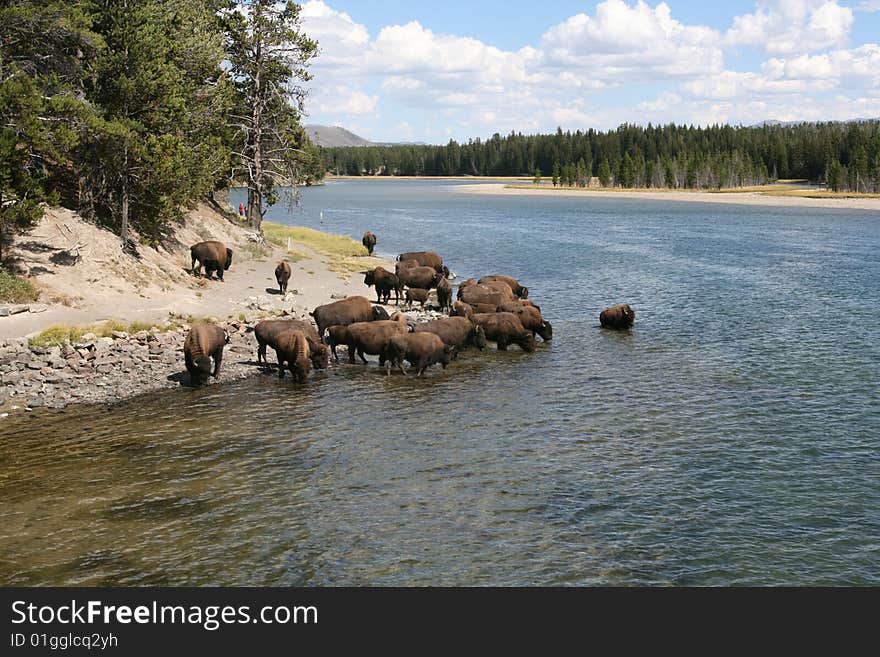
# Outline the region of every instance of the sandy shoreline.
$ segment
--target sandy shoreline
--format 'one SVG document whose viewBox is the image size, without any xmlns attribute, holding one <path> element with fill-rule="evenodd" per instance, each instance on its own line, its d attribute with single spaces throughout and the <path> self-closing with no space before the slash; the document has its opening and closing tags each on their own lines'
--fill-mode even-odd
<svg viewBox="0 0 880 657">
<path fill-rule="evenodd" d="M 815 198 L 788 196 L 770 196 L 756 192 L 716 193 L 701 191 L 659 191 L 655 192 L 641 191 L 593 191 L 585 189 L 561 189 L 543 188 L 527 189 L 510 187 L 502 183 L 487 183 L 459 186 L 456 191 L 466 194 L 522 196 L 551 196 L 580 197 L 586 199 L 614 199 L 618 198 L 683 202 L 713 203 L 718 204 L 787 207 L 804 207 L 834 209 L 851 209 L 868 210 L 880 212 L 880 198 Z"/>
</svg>

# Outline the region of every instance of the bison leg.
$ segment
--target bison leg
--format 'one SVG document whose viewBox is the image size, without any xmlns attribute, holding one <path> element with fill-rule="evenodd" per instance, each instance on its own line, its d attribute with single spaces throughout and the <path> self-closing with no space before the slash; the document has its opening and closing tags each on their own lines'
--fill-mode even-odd
<svg viewBox="0 0 880 657">
<path fill-rule="evenodd" d="M 497 341 L 497 349 L 500 351 L 506 351 L 508 346 L 508 343 L 504 340 L 501 340 Z"/>
<path fill-rule="evenodd" d="M 200 260 L 197 266 L 197 258 L 193 256 L 192 260 L 192 264 L 191 268 L 192 272 L 196 277 L 200 277 L 201 271 L 202 266 Z"/>
<path fill-rule="evenodd" d="M 222 361 L 223 354 L 223 350 L 221 346 L 213 355 L 215 366 L 212 375 L 214 378 L 218 378 Z"/>
<path fill-rule="evenodd" d="M 266 343 L 258 341 L 258 348 L 257 353 L 258 365 L 263 361 L 268 367 L 268 362 L 266 356 Z"/>
<path fill-rule="evenodd" d="M 284 361 L 283 357 L 279 354 L 278 356 L 278 360 L 279 378 L 284 378 Z"/>
<path fill-rule="evenodd" d="M 397 366 L 401 372 L 404 376 L 407 376 L 407 370 L 404 363 L 404 358 L 399 358 L 397 361 Z"/>
<path fill-rule="evenodd" d="M 363 363 L 364 364 L 368 364 L 368 360 L 365 357 L 363 350 L 359 349 L 358 350 L 358 355 L 361 359 Z"/>
</svg>

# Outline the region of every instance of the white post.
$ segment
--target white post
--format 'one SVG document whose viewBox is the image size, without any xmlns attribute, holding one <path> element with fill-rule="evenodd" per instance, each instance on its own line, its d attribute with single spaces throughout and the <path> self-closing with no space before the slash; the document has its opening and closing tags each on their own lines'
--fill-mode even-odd
<svg viewBox="0 0 880 657">
<path fill-rule="evenodd" d="M 323 225 L 323 211 L 321 211 L 320 214 L 320 224 Z"/>
</svg>

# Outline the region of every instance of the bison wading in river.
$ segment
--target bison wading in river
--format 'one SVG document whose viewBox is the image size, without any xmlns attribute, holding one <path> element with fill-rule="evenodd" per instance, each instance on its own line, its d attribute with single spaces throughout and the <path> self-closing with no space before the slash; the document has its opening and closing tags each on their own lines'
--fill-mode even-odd
<svg viewBox="0 0 880 657">
<path fill-rule="evenodd" d="M 486 345 L 486 335 L 482 327 L 474 324 L 467 316 L 456 316 L 419 323 L 414 326 L 414 333 L 426 332 L 435 334 L 447 345 L 453 348 L 453 357 L 457 356 L 458 352 L 472 345 L 482 351 Z"/>
<path fill-rule="evenodd" d="M 399 313 L 395 313 L 390 320 L 383 320 L 368 322 L 360 322 L 347 325 L 347 344 L 349 355 L 349 363 L 354 365 L 356 353 L 365 365 L 368 362 L 364 354 L 379 355 L 380 365 L 385 364 L 386 356 L 386 351 L 389 339 L 395 335 L 409 332 L 409 327 L 406 315 Z"/>
<path fill-rule="evenodd" d="M 524 299 L 528 297 L 529 291 L 527 287 L 520 285 L 517 279 L 503 275 L 482 276 L 477 282 L 481 284 L 486 284 L 490 282 L 502 282 L 509 287 L 517 298 Z"/>
<path fill-rule="evenodd" d="M 275 349 L 278 361 L 279 373 L 279 378 L 284 378 L 284 363 L 286 362 L 295 381 L 303 384 L 307 379 L 310 368 L 310 352 L 307 338 L 301 331 L 293 330 L 287 330 L 278 336 Z"/>
<path fill-rule="evenodd" d="M 202 384 L 206 382 L 209 375 L 218 379 L 221 365 L 224 346 L 229 343 L 229 337 L 226 331 L 213 324 L 197 323 L 190 328 L 184 343 L 184 350 L 185 364 L 193 383 Z M 211 369 L 211 358 L 214 362 L 213 373 Z"/>
<path fill-rule="evenodd" d="M 266 347 L 269 346 L 277 350 L 277 341 L 279 336 L 285 332 L 292 330 L 300 331 L 304 334 L 309 344 L 311 362 L 315 369 L 325 369 L 329 363 L 329 350 L 327 346 L 320 343 L 316 329 L 310 322 L 303 320 L 290 319 L 288 320 L 265 320 L 258 322 L 254 328 L 254 334 L 258 342 L 257 361 L 268 363 L 266 357 Z"/>
<path fill-rule="evenodd" d="M 201 268 L 204 266 L 206 278 L 211 278 L 211 273 L 216 270 L 219 281 L 223 281 L 223 272 L 229 269 L 232 261 L 233 251 L 225 246 L 222 242 L 216 241 L 204 241 L 191 246 L 192 268 L 192 273 L 196 276 L 200 276 Z"/>
<path fill-rule="evenodd" d="M 472 321 L 484 329 L 487 340 L 496 342 L 498 350 L 506 350 L 510 344 L 517 344 L 523 351 L 532 352 L 536 349 L 535 339 L 532 332 L 524 328 L 518 317 L 511 313 L 497 312 L 495 313 L 476 313 L 472 315 Z"/>
<path fill-rule="evenodd" d="M 330 326 L 337 325 L 347 326 L 354 323 L 388 319 L 388 312 L 379 306 L 373 306 L 367 298 L 362 296 L 351 296 L 344 299 L 317 307 L 310 315 L 315 319 L 319 339 L 323 342 L 324 331 Z"/>
<path fill-rule="evenodd" d="M 418 376 L 422 376 L 427 366 L 440 362 L 445 370 L 451 359 L 452 348 L 443 342 L 441 338 L 435 334 L 427 332 L 396 334 L 390 338 L 386 352 L 386 375 L 390 374 L 392 364 L 398 367 L 403 374 L 407 374 L 403 361 L 408 361 L 416 368 Z"/>
<path fill-rule="evenodd" d="M 599 317 L 602 328 L 616 329 L 628 329 L 633 325 L 635 317 L 635 313 L 628 304 L 622 303 L 605 309 L 601 312 Z"/>
</svg>

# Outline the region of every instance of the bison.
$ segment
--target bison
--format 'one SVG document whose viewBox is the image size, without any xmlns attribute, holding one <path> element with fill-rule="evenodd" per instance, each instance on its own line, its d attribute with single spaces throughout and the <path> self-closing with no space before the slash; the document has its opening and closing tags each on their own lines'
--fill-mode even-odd
<svg viewBox="0 0 880 657">
<path fill-rule="evenodd" d="M 211 273 L 216 270 L 219 281 L 223 281 L 223 272 L 230 268 L 232 261 L 233 251 L 218 241 L 204 241 L 191 246 L 192 267 L 191 265 L 192 273 L 196 276 L 200 276 L 201 269 L 204 265 L 206 278 L 211 278 Z"/>
<path fill-rule="evenodd" d="M 445 370 L 451 359 L 452 348 L 443 342 L 440 337 L 432 333 L 420 332 L 422 333 L 408 333 L 395 335 L 390 338 L 386 351 L 386 375 L 390 374 L 392 364 L 398 367 L 403 374 L 407 374 L 403 361 L 406 360 L 416 368 L 418 376 L 422 376 L 427 366 L 440 362 Z"/>
<path fill-rule="evenodd" d="M 297 382 L 304 383 L 308 376 L 310 368 L 310 351 L 307 338 L 301 331 L 287 330 L 278 336 L 275 348 L 279 367 L 279 378 L 284 378 L 284 362 L 288 363 L 291 374 Z"/>
<path fill-rule="evenodd" d="M 224 346 L 229 343 L 229 337 L 227 332 L 218 326 L 206 323 L 198 323 L 193 325 L 188 333 L 184 343 L 184 351 L 185 365 L 194 383 L 199 384 L 205 383 L 209 375 L 218 378 L 220 369 Z M 214 362 L 213 373 L 211 369 L 211 358 Z"/>
<path fill-rule="evenodd" d="M 416 324 L 414 328 L 415 333 L 426 332 L 435 334 L 447 345 L 453 348 L 453 355 L 471 345 L 482 351 L 486 345 L 486 335 L 482 327 L 474 324 L 466 317 L 455 316 Z"/>
<path fill-rule="evenodd" d="M 364 247 L 368 250 L 368 254 L 372 256 L 377 240 L 376 236 L 368 230 L 364 234 L 362 238 L 362 243 Z"/>
<path fill-rule="evenodd" d="M 327 345 L 331 349 L 335 361 L 339 362 L 336 347 L 340 345 L 347 345 L 348 341 L 348 327 L 337 325 L 328 328 L 327 333 Z"/>
<path fill-rule="evenodd" d="M 290 330 L 300 331 L 305 335 L 309 345 L 311 361 L 315 369 L 325 369 L 329 363 L 329 348 L 321 343 L 316 330 L 310 322 L 303 320 L 289 319 L 291 320 L 265 320 L 258 322 L 254 328 L 254 333 L 258 343 L 257 362 L 267 362 L 266 355 L 266 349 L 267 345 L 277 350 L 277 339 L 281 334 Z"/>
<path fill-rule="evenodd" d="M 317 307 L 310 315 L 315 319 L 319 340 L 323 341 L 324 332 L 328 326 L 339 325 L 345 326 L 357 322 L 365 322 L 388 319 L 387 311 L 379 306 L 373 306 L 368 299 L 362 296 L 351 296 L 344 299 Z"/>
<path fill-rule="evenodd" d="M 513 300 L 513 292 L 506 285 L 499 283 L 489 285 L 476 284 L 465 287 L 461 292 L 459 299 L 472 305 L 479 303 L 491 304 L 498 306 L 509 301 Z"/>
<path fill-rule="evenodd" d="M 449 313 L 451 309 L 453 290 L 452 286 L 444 275 L 437 284 L 437 294 L 438 304 L 441 310 Z"/>
<path fill-rule="evenodd" d="M 508 311 L 517 316 L 524 327 L 528 330 L 538 334 L 545 342 L 552 339 L 552 326 L 549 321 L 544 320 L 539 310 L 533 306 L 520 306 Z"/>
<path fill-rule="evenodd" d="M 354 365 L 356 353 L 366 365 L 367 361 L 364 354 L 379 355 L 380 359 L 380 365 L 384 364 L 386 359 L 385 352 L 390 338 L 398 334 L 407 333 L 409 328 L 406 316 L 401 313 L 395 313 L 391 319 L 369 322 L 359 322 L 348 325 L 347 345 L 349 354 L 349 363 Z"/>
<path fill-rule="evenodd" d="M 402 267 L 398 268 L 398 277 L 401 284 L 409 287 L 429 290 L 436 287 L 443 275 L 438 273 L 433 268 L 423 266 L 417 266 L 408 268 Z"/>
<path fill-rule="evenodd" d="M 524 328 L 518 317 L 511 313 L 497 312 L 499 313 L 477 313 L 472 316 L 472 321 L 483 328 L 487 339 L 496 342 L 498 350 L 506 350 L 510 344 L 518 344 L 523 351 L 532 352 L 536 349 L 534 333 Z"/>
<path fill-rule="evenodd" d="M 382 267 L 378 265 L 375 269 L 362 272 L 365 276 L 364 280 L 364 284 L 368 286 L 375 286 L 377 297 L 376 303 L 389 303 L 392 289 L 395 294 L 395 303 L 399 305 L 400 301 L 400 294 L 403 287 L 397 275 L 393 274 Z"/>
<path fill-rule="evenodd" d="M 458 300 L 462 300 L 462 297 L 466 288 L 477 284 L 476 279 L 470 278 L 459 284 L 457 293 L 456 297 Z"/>
<path fill-rule="evenodd" d="M 418 262 L 422 266 L 431 267 L 437 272 L 448 276 L 448 268 L 444 272 L 444 267 L 442 258 L 438 253 L 427 251 L 420 252 L 411 252 L 400 254 L 397 259 L 400 262 L 411 260 Z"/>
<path fill-rule="evenodd" d="M 524 299 L 528 297 L 529 291 L 527 287 L 520 285 L 517 279 L 503 275 L 492 275 L 481 277 L 477 282 L 481 284 L 486 284 L 490 282 L 501 282 L 508 286 L 517 298 Z"/>
<path fill-rule="evenodd" d="M 635 313 L 628 304 L 621 303 L 602 311 L 599 316 L 601 326 L 604 328 L 615 329 L 628 329 L 633 325 L 635 317 Z"/>
<path fill-rule="evenodd" d="M 275 277 L 279 287 L 279 292 L 282 296 L 286 293 L 291 273 L 291 268 L 289 263 L 283 261 L 278 263 L 275 269 Z"/>
<path fill-rule="evenodd" d="M 474 312 L 473 307 L 469 304 L 465 303 L 461 301 L 455 301 L 452 305 L 452 309 L 449 316 L 467 317 L 469 318 Z"/>
<path fill-rule="evenodd" d="M 419 288 L 408 288 L 405 293 L 405 300 L 407 305 L 411 308 L 416 301 L 420 302 L 422 309 L 429 296 L 428 290 Z"/>
</svg>

